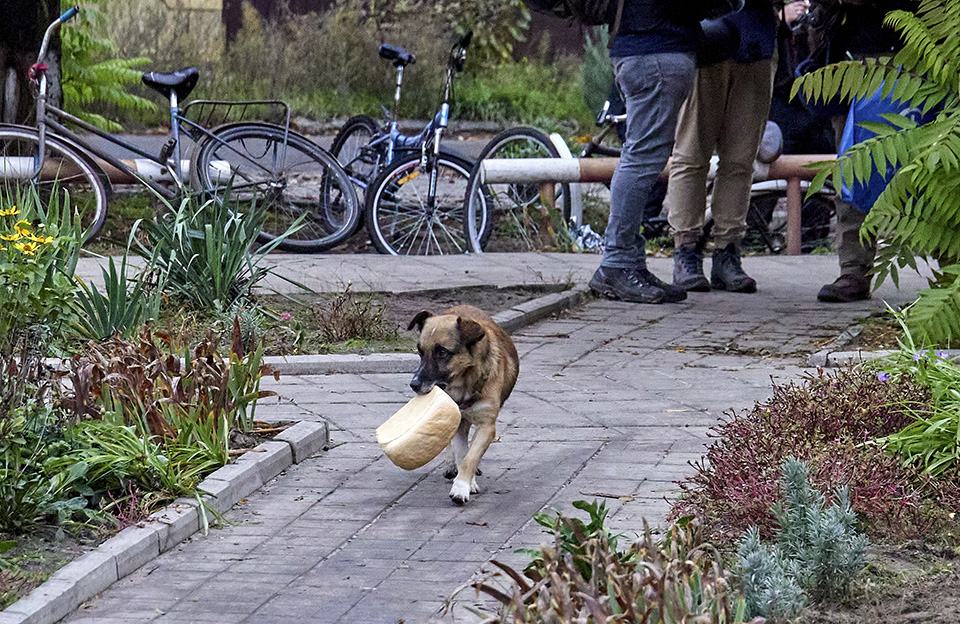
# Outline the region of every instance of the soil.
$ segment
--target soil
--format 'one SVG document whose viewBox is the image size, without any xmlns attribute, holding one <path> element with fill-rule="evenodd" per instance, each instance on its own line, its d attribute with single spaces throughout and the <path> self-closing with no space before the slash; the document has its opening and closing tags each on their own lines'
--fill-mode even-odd
<svg viewBox="0 0 960 624">
<path fill-rule="evenodd" d="M 898 340 L 903 336 L 902 329 L 894 317 L 887 312 L 876 312 L 859 323 L 860 333 L 842 347 L 846 350 L 861 350 L 865 351 L 892 350 L 899 348 Z"/>
<path fill-rule="evenodd" d="M 14 543 L 13 547 L 0 553 L 0 610 L 8 606 L 40 584 L 61 567 L 70 561 L 93 549 L 109 536 L 95 533 L 74 537 L 67 535 L 57 536 L 53 528 L 41 528 L 36 533 L 28 535 L 13 535 L 0 533 L 0 545 Z"/>
<path fill-rule="evenodd" d="M 855 606 L 843 607 L 821 607 L 809 609 L 800 620 L 802 624 L 857 624 L 868 622 L 899 624 L 954 624 L 960 621 L 960 571 L 956 566 L 959 556 L 956 548 L 946 548 L 937 552 L 922 543 L 872 548 L 870 566 L 866 575 L 867 581 L 855 600 Z"/>
</svg>

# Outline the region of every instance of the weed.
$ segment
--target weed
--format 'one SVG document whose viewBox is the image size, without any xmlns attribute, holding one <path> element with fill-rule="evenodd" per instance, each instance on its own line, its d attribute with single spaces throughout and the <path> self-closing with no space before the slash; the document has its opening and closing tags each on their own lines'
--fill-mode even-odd
<svg viewBox="0 0 960 624">
<path fill-rule="evenodd" d="M 315 312 L 316 321 L 323 340 L 336 343 L 351 340 L 382 340 L 396 338 L 399 328 L 385 317 L 385 306 L 374 299 L 372 295 L 354 293 L 351 289 L 352 285 L 349 281 L 341 292 L 336 294 L 327 302 L 321 304 Z"/>
</svg>

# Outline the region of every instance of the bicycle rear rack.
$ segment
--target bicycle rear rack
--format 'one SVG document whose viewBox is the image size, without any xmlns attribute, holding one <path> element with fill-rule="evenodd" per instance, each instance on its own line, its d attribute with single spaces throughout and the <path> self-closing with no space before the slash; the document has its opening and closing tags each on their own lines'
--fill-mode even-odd
<svg viewBox="0 0 960 624">
<path fill-rule="evenodd" d="M 279 100 L 260 100 L 238 101 L 214 100 L 193 100 L 185 105 L 180 112 L 182 116 L 198 126 L 210 130 L 228 123 L 258 121 L 272 124 L 283 127 L 285 133 L 289 133 L 291 112 L 290 107 L 286 102 Z M 200 132 L 196 128 L 192 128 L 187 131 L 193 140 L 198 140 Z"/>
</svg>

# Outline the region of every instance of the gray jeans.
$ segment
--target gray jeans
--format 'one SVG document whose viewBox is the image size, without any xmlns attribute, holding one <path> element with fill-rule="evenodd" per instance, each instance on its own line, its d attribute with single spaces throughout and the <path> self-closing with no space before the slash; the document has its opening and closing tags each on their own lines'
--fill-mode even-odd
<svg viewBox="0 0 960 624">
<path fill-rule="evenodd" d="M 676 124 L 681 106 L 692 89 L 695 73 L 695 62 L 692 53 L 659 53 L 614 59 L 616 82 L 626 102 L 626 137 L 619 163 L 612 179 L 610 215 L 605 232 L 605 248 L 601 266 L 613 268 L 637 268 L 645 266 L 645 241 L 641 233 L 642 214 L 652 187 L 665 168 L 673 148 Z"/>
</svg>

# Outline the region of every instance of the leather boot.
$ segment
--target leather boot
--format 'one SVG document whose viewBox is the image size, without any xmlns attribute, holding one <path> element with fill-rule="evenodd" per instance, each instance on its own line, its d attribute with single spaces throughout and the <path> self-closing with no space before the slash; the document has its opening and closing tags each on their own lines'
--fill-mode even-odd
<svg viewBox="0 0 960 624">
<path fill-rule="evenodd" d="M 725 248 L 715 250 L 712 257 L 711 284 L 714 289 L 743 293 L 753 293 L 757 291 L 757 285 L 755 280 L 747 275 L 742 269 L 740 251 L 736 243 L 729 243 Z"/>
<path fill-rule="evenodd" d="M 695 243 L 675 246 L 674 257 L 673 282 L 676 287 L 682 288 L 687 291 L 705 292 L 710 290 L 710 284 L 703 271 L 703 253 L 699 245 Z"/>
</svg>

